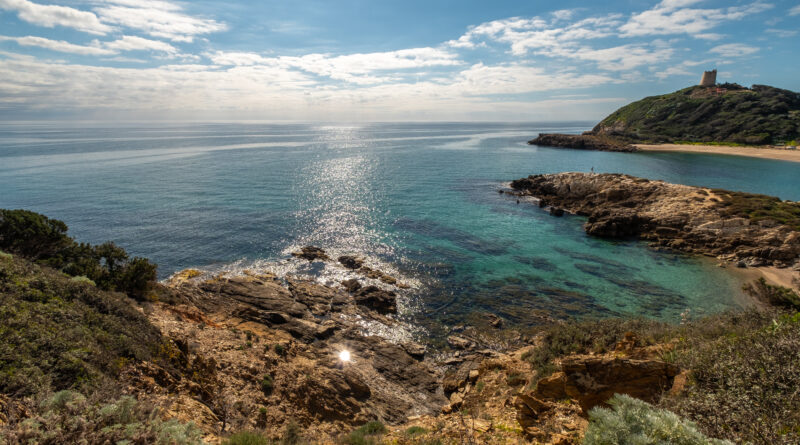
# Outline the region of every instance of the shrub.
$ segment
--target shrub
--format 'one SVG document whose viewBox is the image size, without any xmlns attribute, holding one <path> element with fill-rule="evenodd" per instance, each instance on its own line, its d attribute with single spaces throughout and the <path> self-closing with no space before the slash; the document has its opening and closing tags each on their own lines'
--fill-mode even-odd
<svg viewBox="0 0 800 445">
<path fill-rule="evenodd" d="M 708 438 L 698 431 L 696 425 L 690 421 L 684 420 L 672 412 L 662 409 L 657 409 L 645 402 L 628 396 L 618 394 L 608 401 L 611 409 L 596 407 L 589 412 L 590 422 L 583 441 L 583 445 L 606 445 L 629 444 L 643 445 L 654 444 L 695 445 L 732 444 L 726 441 Z"/>
<path fill-rule="evenodd" d="M 544 328 L 541 332 L 542 337 L 541 345 L 525 354 L 523 358 L 533 364 L 539 378 L 552 374 L 556 369 L 552 359 L 572 354 L 593 352 L 600 353 L 613 349 L 617 342 L 623 338 L 626 332 L 635 332 L 643 344 L 653 344 L 663 340 L 669 331 L 669 325 L 651 320 L 627 319 L 589 320 L 555 324 Z"/>
<path fill-rule="evenodd" d="M 93 286 L 96 286 L 95 282 L 87 277 L 85 276 L 76 276 L 71 278 L 71 281 L 81 283 L 89 284 Z"/>
<path fill-rule="evenodd" d="M 98 383 L 105 379 L 113 379 L 120 369 L 120 363 L 130 360 L 155 360 L 164 365 L 154 354 L 155 350 L 164 340 L 159 331 L 122 296 L 77 283 L 62 274 L 15 257 L 10 261 L 0 261 L 0 372 L 0 392 L 7 394 L 32 395 L 44 388 L 51 387 L 55 390 L 73 389 Z"/>
<path fill-rule="evenodd" d="M 32 443 L 49 444 L 72 443 L 141 443 L 165 445 L 185 445 L 202 444 L 202 432 L 191 423 L 185 424 L 175 420 L 162 420 L 161 416 L 154 407 L 140 402 L 129 396 L 122 397 L 110 403 L 99 403 L 102 397 L 94 397 L 98 400 L 89 400 L 78 392 L 66 390 L 58 392 L 42 401 L 37 412 L 31 417 L 17 424 L 12 423 L 5 426 L 5 432 L 0 428 L 0 435 L 12 443 Z"/>
<path fill-rule="evenodd" d="M 23 210 L 12 210 L 0 209 L 0 249 L 34 259 L 46 258 L 56 254 L 73 243 L 72 239 L 66 235 L 67 227 L 65 223 L 31 211 Z"/>
<path fill-rule="evenodd" d="M 800 314 L 772 314 L 764 315 L 760 326 L 742 330 L 733 329 L 713 340 L 698 344 L 678 356 L 678 365 L 692 370 L 692 383 L 682 397 L 662 399 L 661 405 L 696 422 L 706 434 L 740 443 L 781 444 L 800 444 L 800 395 L 797 391 L 800 385 Z"/>
<path fill-rule="evenodd" d="M 420 426 L 413 426 L 406 429 L 405 434 L 410 437 L 411 437 L 428 433 L 426 429 Z"/>
<path fill-rule="evenodd" d="M 96 246 L 76 242 L 66 234 L 68 229 L 65 223 L 28 210 L 10 210 L 0 209 L 0 248 L 62 271 L 70 276 L 83 276 L 93 281 L 100 289 L 121 291 L 137 299 L 143 299 L 156 282 L 156 265 L 143 258 L 129 258 L 125 250 L 110 241 Z"/>
<path fill-rule="evenodd" d="M 286 348 L 284 345 L 280 344 L 275 344 L 274 347 L 274 351 L 280 356 L 284 356 L 286 352 Z"/>
<path fill-rule="evenodd" d="M 300 432 L 300 426 L 296 423 L 294 421 L 290 421 L 287 425 L 282 436 L 280 441 L 282 445 L 296 445 L 300 443 L 302 439 Z"/>
<path fill-rule="evenodd" d="M 274 387 L 274 382 L 272 376 L 268 375 L 265 375 L 260 383 L 261 388 L 262 390 L 265 394 L 269 394 L 273 391 Z"/>
<path fill-rule="evenodd" d="M 378 437 L 386 432 L 386 427 L 381 422 L 375 421 L 371 421 L 355 430 L 352 432 L 345 438 L 344 443 L 348 445 L 371 445 L 379 443 Z"/>
<path fill-rule="evenodd" d="M 257 432 L 243 431 L 234 434 L 224 441 L 222 445 L 271 445 L 273 442 Z"/>
<path fill-rule="evenodd" d="M 743 290 L 752 297 L 770 305 L 789 309 L 800 310 L 800 296 L 790 289 L 784 287 L 769 285 L 763 277 L 755 281 L 744 285 Z"/>
</svg>

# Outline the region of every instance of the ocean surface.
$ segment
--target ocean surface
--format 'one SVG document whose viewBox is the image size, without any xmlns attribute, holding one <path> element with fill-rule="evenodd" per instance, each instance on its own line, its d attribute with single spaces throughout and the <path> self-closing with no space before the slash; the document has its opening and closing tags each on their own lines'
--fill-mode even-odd
<svg viewBox="0 0 800 445">
<path fill-rule="evenodd" d="M 571 171 L 618 172 L 679 183 L 768 194 L 800 201 L 800 167 L 793 163 L 730 156 L 670 153 L 609 153 L 528 146 L 525 142 L 540 132 L 578 133 L 589 128 L 591 123 L 521 124 L 427 123 L 332 125 L 249 123 L 168 124 L 0 123 L 0 207 L 30 209 L 67 222 L 75 239 L 96 243 L 112 240 L 134 254 L 157 262 L 161 279 L 189 266 L 213 273 L 267 270 L 309 276 L 330 284 L 352 275 L 341 267 L 287 259 L 289 252 L 310 244 L 327 249 L 332 255 L 355 254 L 413 287 L 401 295 L 401 316 L 432 326 L 460 324 L 492 311 L 512 325 L 532 325 L 547 317 L 637 315 L 676 321 L 687 308 L 696 316 L 742 305 L 741 279 L 733 270 L 719 268 L 713 260 L 654 251 L 641 242 L 596 240 L 583 234 L 581 217 L 553 218 L 531 203 L 498 193 L 509 181 L 532 174 Z"/>
</svg>

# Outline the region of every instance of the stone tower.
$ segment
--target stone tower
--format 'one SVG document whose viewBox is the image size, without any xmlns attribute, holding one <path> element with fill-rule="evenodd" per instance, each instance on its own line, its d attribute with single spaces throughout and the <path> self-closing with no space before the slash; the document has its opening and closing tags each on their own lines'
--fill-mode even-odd
<svg viewBox="0 0 800 445">
<path fill-rule="evenodd" d="M 717 70 L 715 69 L 711 71 L 704 71 L 701 81 L 699 85 L 703 87 L 708 87 L 716 85 L 716 80 Z"/>
</svg>

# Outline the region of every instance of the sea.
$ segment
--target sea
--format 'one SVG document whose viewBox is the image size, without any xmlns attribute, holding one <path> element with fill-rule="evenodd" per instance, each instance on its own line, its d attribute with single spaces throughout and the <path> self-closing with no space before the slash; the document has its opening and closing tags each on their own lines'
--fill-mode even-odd
<svg viewBox="0 0 800 445">
<path fill-rule="evenodd" d="M 572 150 L 526 145 L 539 132 L 579 133 L 592 127 L 590 122 L 532 123 L 397 123 L 335 124 L 251 122 L 181 123 L 4 122 L 0 124 L 0 208 L 29 209 L 67 222 L 71 237 L 97 244 L 111 239 L 134 256 L 146 257 L 157 263 L 161 280 L 184 268 L 196 268 L 210 275 L 268 271 L 305 277 L 330 285 L 355 275 L 337 264 L 292 259 L 289 253 L 309 244 L 326 249 L 331 257 L 352 253 L 411 287 L 399 292 L 400 317 L 431 328 L 460 325 L 490 312 L 503 318 L 509 326 L 531 327 L 548 319 L 636 316 L 679 322 L 687 314 L 696 317 L 746 305 L 741 289 L 744 277 L 731 268 L 722 268 L 712 259 L 654 250 L 644 242 L 599 240 L 585 235 L 581 216 L 552 217 L 529 200 L 498 193 L 512 180 L 533 174 L 572 171 L 617 172 L 677 183 L 766 194 L 800 201 L 800 164 L 733 156 L 678 153 L 618 153 Z"/>
</svg>

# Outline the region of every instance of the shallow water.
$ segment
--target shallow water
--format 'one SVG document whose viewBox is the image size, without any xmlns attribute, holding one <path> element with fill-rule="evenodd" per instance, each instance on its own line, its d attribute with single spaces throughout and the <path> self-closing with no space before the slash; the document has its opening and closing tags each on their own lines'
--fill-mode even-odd
<svg viewBox="0 0 800 445">
<path fill-rule="evenodd" d="M 259 268 L 311 275 L 329 283 L 348 276 L 342 268 L 282 260 L 298 246 L 313 244 L 337 254 L 356 253 L 415 287 L 402 297 L 404 315 L 425 322 L 462 323 L 480 311 L 491 311 L 520 326 L 537 323 L 543 314 L 554 317 L 635 314 L 675 321 L 689 307 L 696 316 L 737 306 L 741 278 L 705 259 L 656 252 L 639 242 L 613 242 L 586 237 L 579 217 L 552 218 L 535 206 L 496 192 L 509 181 L 529 174 L 574 171 L 619 172 L 673 182 L 769 194 L 799 201 L 800 177 L 797 164 L 731 156 L 670 153 L 603 153 L 528 146 L 524 142 L 540 132 L 581 133 L 589 124 L 386 124 L 340 125 L 237 123 L 203 124 L 134 124 L 120 125 L 0 123 L 0 208 L 28 208 L 65 221 L 77 239 L 96 243 L 112 239 L 132 253 L 157 261 L 161 278 L 186 267 L 234 271 Z"/>
</svg>

